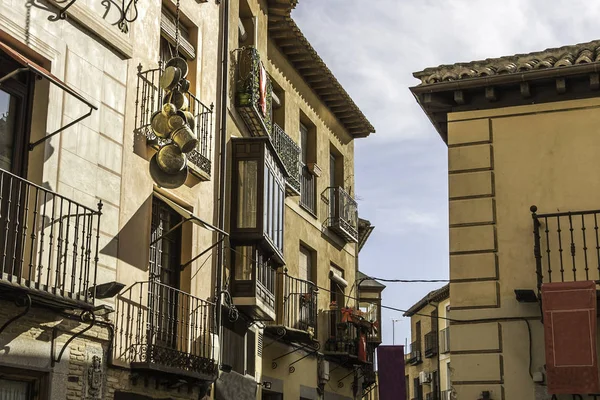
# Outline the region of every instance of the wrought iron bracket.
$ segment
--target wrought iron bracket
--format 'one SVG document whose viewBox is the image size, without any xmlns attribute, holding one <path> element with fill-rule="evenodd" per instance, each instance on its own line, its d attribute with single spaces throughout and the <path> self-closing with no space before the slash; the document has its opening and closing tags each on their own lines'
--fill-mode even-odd
<svg viewBox="0 0 600 400">
<path fill-rule="evenodd" d="M 338 383 L 338 387 L 341 388 L 345 385 L 343 383 L 342 381 L 349 376 L 355 373 L 355 372 L 353 369 L 352 371 L 341 378 L 337 381 Z"/>
<path fill-rule="evenodd" d="M 306 344 L 298 347 L 293 344 L 289 345 L 294 349 L 277 357 L 272 359 L 272 369 L 276 369 L 278 364 L 277 365 L 276 361 L 293 353 L 298 351 L 305 350 L 311 346 L 311 344 Z M 318 352 L 321 346 L 317 343 L 317 347 L 310 351 L 305 355 L 299 359 L 289 364 L 288 368 L 290 373 L 294 373 L 295 369 L 292 365 L 298 362 L 305 358 Z"/>
<path fill-rule="evenodd" d="M 15 299 L 15 304 L 19 307 L 26 307 L 24 311 L 11 318 L 3 324 L 0 328 L 0 334 L 10 325 L 17 320 L 21 318 L 26 315 L 30 311 L 32 302 L 30 297 L 27 293 L 22 296 Z M 25 301 L 22 305 L 20 301 Z"/>
<path fill-rule="evenodd" d="M 93 327 L 96 321 L 94 314 L 88 311 L 83 311 L 80 316 L 80 319 L 84 322 L 85 315 L 89 315 L 91 319 L 89 326 L 88 326 L 80 331 L 73 334 L 66 342 L 58 354 L 58 357 L 56 357 L 56 341 L 58 334 L 58 326 L 53 327 L 52 331 L 51 350 L 51 366 L 54 367 L 56 363 L 60 362 L 65 351 L 68 346 L 73 340 L 82 335 Z"/>
<path fill-rule="evenodd" d="M 138 0 L 122 0 L 120 6 L 116 0 L 102 0 L 102 4 L 106 9 L 104 16 L 105 18 L 112 7 L 116 7 L 120 15 L 118 20 L 112 25 L 117 25 L 122 32 L 126 33 L 128 32 L 128 28 L 127 24 L 135 21 L 138 17 L 137 4 Z M 48 20 L 54 22 L 60 20 L 67 20 L 67 12 L 69 8 L 75 4 L 78 0 L 68 0 L 58 1 L 54 0 L 58 3 L 62 4 L 66 3 L 67 4 L 59 9 L 56 15 L 52 15 L 48 17 Z"/>
<path fill-rule="evenodd" d="M 72 121 L 66 125 L 51 133 L 47 135 L 35 142 L 29 144 L 29 151 L 31 151 L 38 145 L 44 142 L 59 133 L 65 130 L 81 121 L 86 118 L 90 116 L 95 108 L 96 107 L 90 107 L 90 108 L 89 112 L 82 116 Z"/>
<path fill-rule="evenodd" d="M 293 365 L 314 354 L 318 353 L 319 349 L 320 349 L 320 345 L 313 349 L 315 350 L 309 352 L 305 355 L 289 364 L 288 369 L 289 373 L 293 373 L 295 372 L 295 368 Z"/>
</svg>

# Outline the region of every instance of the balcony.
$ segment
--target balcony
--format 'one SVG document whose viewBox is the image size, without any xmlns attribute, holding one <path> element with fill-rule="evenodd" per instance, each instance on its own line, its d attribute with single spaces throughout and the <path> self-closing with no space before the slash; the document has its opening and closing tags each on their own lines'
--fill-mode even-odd
<svg viewBox="0 0 600 400">
<path fill-rule="evenodd" d="M 316 217 L 316 177 L 309 171 L 308 166 L 302 165 L 301 169 L 300 180 L 300 199 L 299 203 L 303 208 Z"/>
<path fill-rule="evenodd" d="M 0 293 L 12 297 L 19 297 L 25 294 L 46 305 L 61 308 L 74 308 L 91 309 L 94 305 L 94 288 L 96 284 L 100 222 L 102 203 L 94 210 L 8 172 L 0 169 Z"/>
<path fill-rule="evenodd" d="M 428 358 L 432 357 L 438 354 L 438 345 L 437 338 L 438 332 L 436 331 L 432 331 L 428 333 L 424 336 L 425 342 L 425 357 Z"/>
<path fill-rule="evenodd" d="M 286 193 L 289 195 L 298 195 L 301 193 L 300 182 L 300 148 L 284 130 L 276 124 L 274 124 L 271 139 L 276 152 L 283 163 L 288 174 L 286 181 Z"/>
<path fill-rule="evenodd" d="M 328 217 L 325 222 L 325 226 L 336 233 L 347 242 L 358 242 L 358 213 L 356 201 L 341 187 L 328 187 L 324 193 L 323 199 L 328 208 Z"/>
<path fill-rule="evenodd" d="M 147 281 L 134 284 L 117 297 L 116 310 L 115 333 L 113 348 L 115 362 L 128 365 L 134 370 L 163 377 L 185 377 L 199 380 L 210 381 L 215 380 L 217 371 L 215 361 L 216 354 L 214 344 L 216 343 L 214 317 L 214 305 L 180 290 L 155 281 Z"/>
<path fill-rule="evenodd" d="M 328 331 L 327 339 L 323 353 L 327 357 L 337 362 L 346 362 L 359 365 L 363 364 L 372 363 L 375 345 L 371 344 L 367 344 L 367 336 L 373 331 L 373 324 L 362 317 L 360 310 L 349 308 L 343 308 L 339 309 L 331 309 L 323 312 L 326 318 Z"/>
<path fill-rule="evenodd" d="M 440 343 L 439 341 L 440 354 L 445 354 L 450 352 L 450 332 L 449 327 L 446 328 L 440 331 Z"/>
<path fill-rule="evenodd" d="M 167 143 L 171 140 L 157 138 L 151 127 L 151 118 L 153 113 L 162 109 L 163 103 L 164 91 L 159 85 L 159 78 L 162 73 L 162 66 L 160 62 L 158 68 L 142 71 L 142 64 L 138 66 L 134 133 L 138 139 L 143 138 L 153 147 L 157 149 L 162 145 Z M 186 154 L 190 171 L 202 179 L 208 180 L 211 174 L 213 115 L 213 105 L 207 106 L 192 94 L 186 93 L 189 102 L 188 110 L 195 118 L 195 125 L 193 129 L 199 140 L 196 149 Z"/>
<path fill-rule="evenodd" d="M 232 257 L 234 269 L 231 281 L 233 303 L 243 312 L 256 320 L 267 321 L 273 321 L 275 318 L 275 304 L 276 270 L 268 256 L 257 246 L 236 246 L 233 250 Z"/>
<path fill-rule="evenodd" d="M 534 243 L 534 255 L 536 263 L 536 271 L 538 291 L 543 283 L 554 282 L 585 281 L 589 280 L 600 281 L 600 235 L 599 230 L 600 210 L 582 211 L 575 211 L 541 214 L 537 214 L 537 207 L 532 205 L 531 210 L 533 219 Z"/>
<path fill-rule="evenodd" d="M 266 331 L 284 340 L 292 342 L 307 343 L 318 345 L 315 341 L 317 337 L 317 318 L 318 290 L 315 284 L 311 282 L 293 277 L 284 272 L 277 275 L 277 285 L 278 289 L 277 298 L 277 309 L 276 313 L 277 317 L 275 321 L 267 324 Z"/>
<path fill-rule="evenodd" d="M 260 58 L 258 51 L 253 46 L 236 50 L 238 54 L 237 66 L 236 107 L 242 118 L 253 136 L 270 136 L 272 132 L 272 85 L 269 77 L 265 70 Z"/>
<path fill-rule="evenodd" d="M 438 392 L 436 391 L 425 394 L 425 399 L 427 400 L 439 400 Z"/>
<path fill-rule="evenodd" d="M 411 350 L 408 356 L 407 362 L 412 365 L 416 365 L 422 363 L 421 342 L 419 341 L 415 341 L 410 344 L 410 348 Z"/>
</svg>

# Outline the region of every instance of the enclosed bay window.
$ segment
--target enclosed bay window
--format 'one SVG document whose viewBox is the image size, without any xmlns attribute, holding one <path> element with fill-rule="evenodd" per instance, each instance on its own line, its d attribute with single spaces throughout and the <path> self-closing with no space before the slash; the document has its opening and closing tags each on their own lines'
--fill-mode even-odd
<svg viewBox="0 0 600 400">
<path fill-rule="evenodd" d="M 232 241 L 241 245 L 258 245 L 267 257 L 271 257 L 276 264 L 280 265 L 284 263 L 283 255 L 285 184 L 285 170 L 279 159 L 274 154 L 274 150 L 268 138 L 236 138 L 232 140 L 233 146 L 233 192 L 232 204 L 235 208 L 232 212 Z"/>
</svg>

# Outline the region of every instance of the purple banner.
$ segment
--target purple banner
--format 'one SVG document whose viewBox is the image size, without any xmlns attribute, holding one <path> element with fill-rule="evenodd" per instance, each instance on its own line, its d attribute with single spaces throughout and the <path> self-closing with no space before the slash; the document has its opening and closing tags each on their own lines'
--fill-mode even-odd
<svg viewBox="0 0 600 400">
<path fill-rule="evenodd" d="M 405 377 L 405 370 L 404 347 L 402 344 L 397 346 L 378 346 L 377 353 L 379 400 L 407 400 L 406 396 Z"/>
</svg>

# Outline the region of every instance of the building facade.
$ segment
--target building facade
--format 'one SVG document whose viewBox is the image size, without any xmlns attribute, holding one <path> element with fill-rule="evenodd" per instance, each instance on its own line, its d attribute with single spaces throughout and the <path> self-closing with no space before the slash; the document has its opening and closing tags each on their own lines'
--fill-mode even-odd
<svg viewBox="0 0 600 400">
<path fill-rule="evenodd" d="M 263 399 L 301 398 L 306 399 L 349 399 L 362 397 L 362 393 L 374 384 L 374 350 L 381 340 L 375 326 L 379 324 L 378 300 L 381 291 L 372 299 L 375 306 L 361 311 L 359 301 L 363 292 L 357 276 L 359 246 L 365 242 L 372 229 L 367 220 L 359 222 L 357 204 L 354 198 L 354 139 L 369 136 L 374 130 L 302 34 L 292 18 L 293 1 L 234 0 L 230 2 L 229 27 L 229 47 L 231 54 L 230 87 L 227 112 L 227 145 L 232 157 L 228 176 L 232 190 L 227 212 L 231 235 L 231 249 L 226 276 L 232 300 L 244 319 L 259 322 L 249 329 L 224 326 L 230 342 L 224 342 L 224 364 L 234 364 L 233 371 L 261 383 L 258 396 Z"/>
<path fill-rule="evenodd" d="M 448 147 L 448 164 L 450 223 L 451 332 L 452 384 L 458 399 L 557 399 L 594 398 L 597 391 L 577 378 L 583 375 L 588 383 L 597 382 L 596 315 L 578 323 L 569 297 L 556 302 L 542 300 L 548 288 L 590 283 L 593 291 L 598 278 L 597 261 L 596 184 L 586 169 L 595 164 L 598 143 L 598 41 L 539 52 L 426 69 L 413 75 L 422 82 L 411 90 Z M 547 317 L 557 308 L 563 307 L 561 319 Z M 593 293 L 589 298 L 589 310 L 596 310 L 596 297 Z M 570 359 L 575 353 L 589 361 Z M 565 386 L 559 391 L 554 390 L 559 380 Z M 580 333 L 569 331 L 578 328 Z"/>
<path fill-rule="evenodd" d="M 293 397 L 355 399 L 375 384 L 373 351 L 380 342 L 380 288 L 370 286 L 367 277 L 357 280 L 358 254 L 373 228 L 366 220 L 359 220 L 354 193 L 354 141 L 375 131 L 289 17 L 295 1 L 179 1 L 115 2 L 71 1 L 20 2 L 0 1 L 0 339 L 0 398 L 51 399 L 225 399 Z M 168 120 L 167 128 L 160 124 L 161 115 L 182 117 Z M 175 134 L 177 128 L 195 137 L 195 141 Z"/>
<path fill-rule="evenodd" d="M 452 391 L 450 367 L 450 350 L 448 322 L 450 303 L 449 284 L 441 288 L 428 293 L 425 297 L 408 309 L 404 316 L 411 318 L 411 338 L 410 351 L 405 355 L 406 371 L 406 383 L 407 399 L 428 400 L 448 400 L 452 398 Z"/>
</svg>

